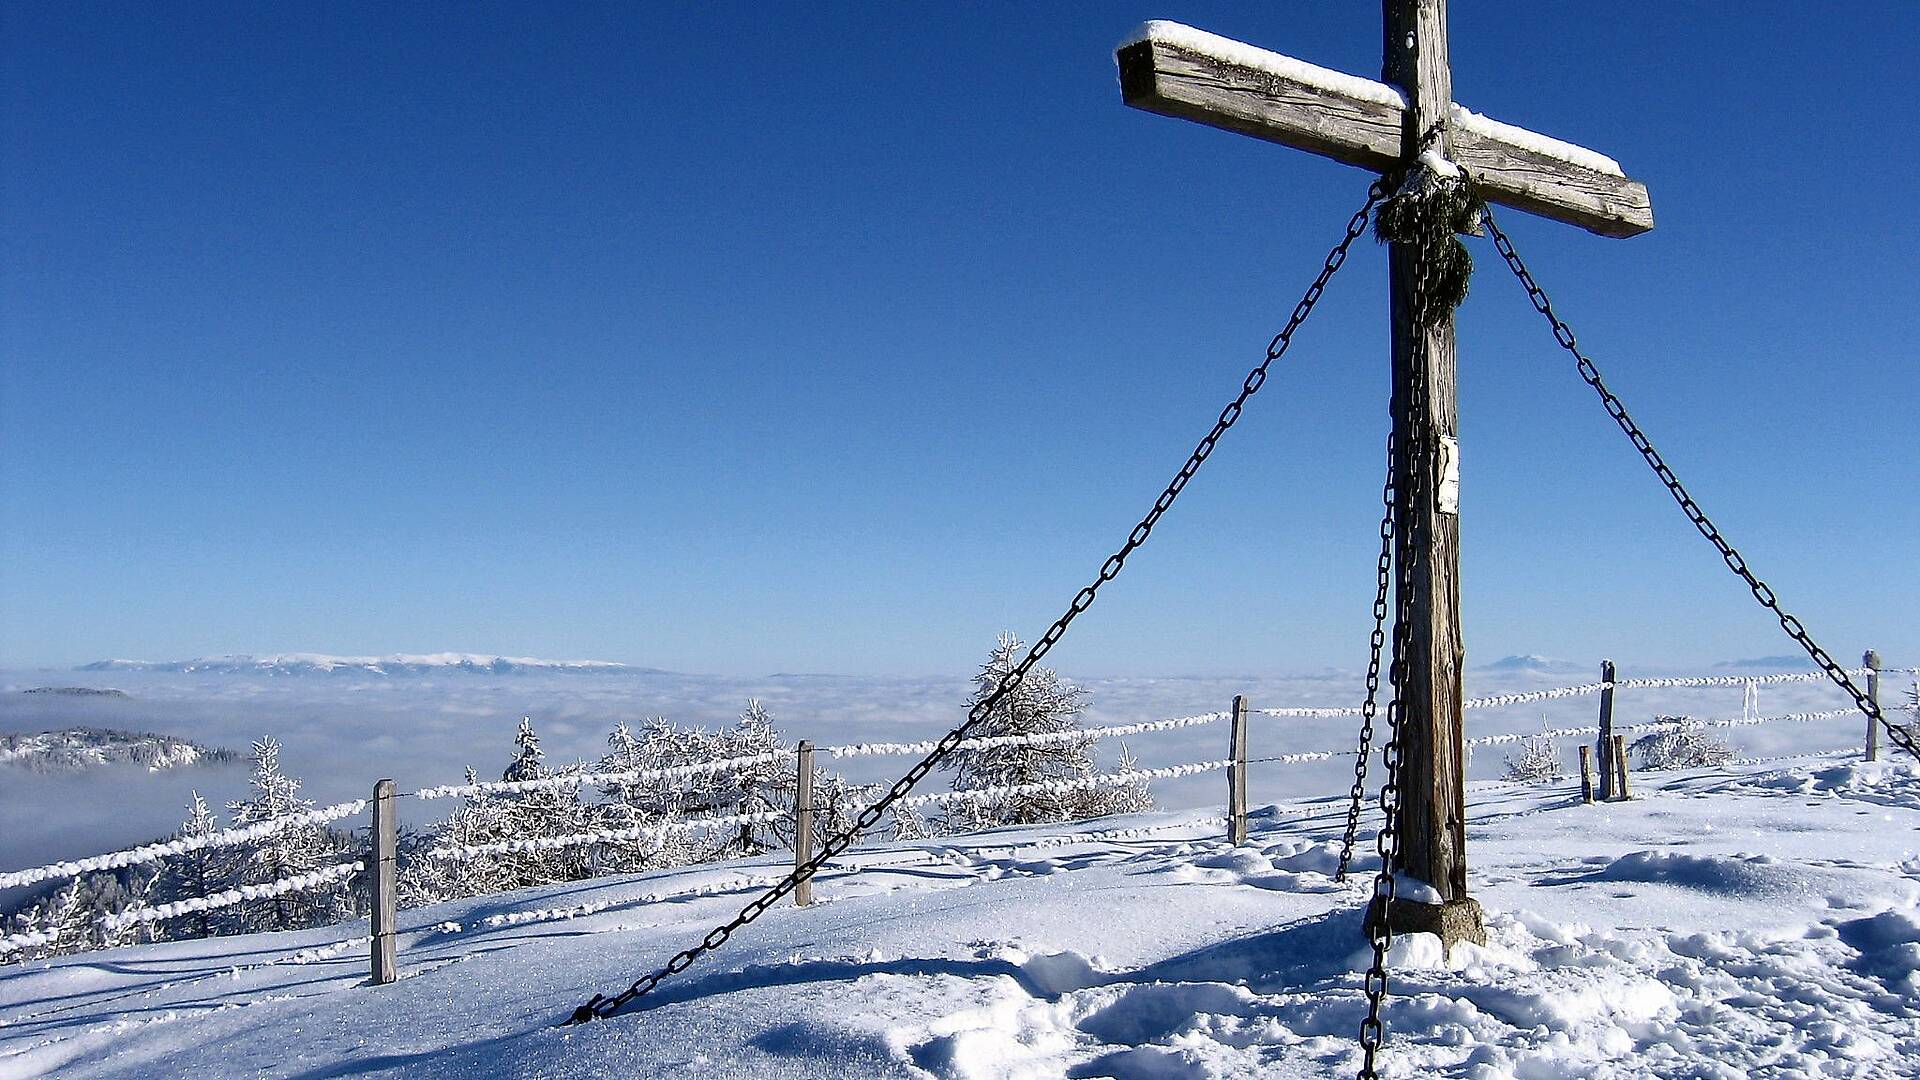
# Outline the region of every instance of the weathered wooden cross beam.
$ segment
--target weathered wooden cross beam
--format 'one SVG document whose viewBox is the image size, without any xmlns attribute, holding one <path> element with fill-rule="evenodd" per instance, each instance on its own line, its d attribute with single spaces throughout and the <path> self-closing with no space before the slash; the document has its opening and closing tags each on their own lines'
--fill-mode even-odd
<svg viewBox="0 0 1920 1080">
<path fill-rule="evenodd" d="M 1289 146 L 1378 172 L 1393 170 L 1402 162 L 1410 112 L 1434 111 L 1422 93 L 1341 73 L 1175 23 L 1150 22 L 1116 54 L 1126 104 Z M 1625 176 L 1616 162 L 1590 150 L 1489 119 L 1452 102 L 1442 95 L 1453 161 L 1469 171 L 1487 200 L 1572 224 L 1606 236 L 1624 237 L 1646 232 L 1654 225 L 1645 185 Z M 1439 53 L 1431 77 L 1449 92 L 1443 2 L 1430 6 L 1440 39 L 1428 44 Z M 1389 66 L 1412 50 L 1389 36 L 1386 53 Z"/>
<path fill-rule="evenodd" d="M 1398 169 L 1424 149 L 1435 149 L 1468 172 L 1482 198 L 1610 236 L 1633 236 L 1653 227 L 1647 190 L 1599 153 L 1478 116 L 1452 102 L 1444 0 L 1384 0 L 1383 83 L 1346 75 L 1176 23 L 1150 22 L 1116 53 L 1123 96 L 1129 105 L 1275 142 L 1383 173 Z M 1484 939 L 1478 907 L 1467 895 L 1459 567 L 1457 364 L 1452 316 L 1417 326 L 1411 300 L 1420 253 L 1410 245 L 1394 244 L 1390 252 L 1394 432 L 1401 452 L 1392 463 L 1400 522 L 1419 522 L 1420 550 L 1409 550 L 1408 529 L 1400 529 L 1395 557 L 1411 569 L 1409 656 L 1399 689 L 1403 701 L 1401 845 L 1396 871 L 1432 886 L 1433 893 L 1392 907 L 1395 928 L 1439 932 L 1445 940 Z M 1425 461 L 1411 461 L 1409 387 L 1417 364 L 1424 371 L 1432 442 Z M 1423 477 L 1421 505 L 1410 505 L 1416 468 Z"/>
</svg>

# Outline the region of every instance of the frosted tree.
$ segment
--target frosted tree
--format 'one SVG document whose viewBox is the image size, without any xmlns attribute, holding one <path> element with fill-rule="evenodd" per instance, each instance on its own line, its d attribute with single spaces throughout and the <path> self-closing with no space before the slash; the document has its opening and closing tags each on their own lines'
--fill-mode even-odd
<svg viewBox="0 0 1920 1080">
<path fill-rule="evenodd" d="M 493 894 L 513 887 L 510 876 L 502 870 L 496 857 L 430 857 L 425 852 L 433 848 L 457 849 L 510 839 L 509 824 L 493 796 L 475 795 L 467 797 L 447 818 L 430 827 L 424 836 L 408 845 L 397 875 L 396 886 L 402 906 L 415 907 L 446 900 Z M 478 783 L 477 772 L 470 766 L 465 769 L 465 784 Z"/>
<path fill-rule="evenodd" d="M 1523 740 L 1518 755 L 1510 754 L 1505 758 L 1506 780 L 1529 784 L 1549 784 L 1563 779 L 1565 775 L 1556 743 L 1546 736 L 1534 736 Z"/>
<path fill-rule="evenodd" d="M 237 871 L 249 883 L 262 884 L 318 870 L 343 860 L 343 845 L 338 835 L 316 823 L 281 828 L 247 846 Z M 236 828 L 261 824 L 313 810 L 313 802 L 299 796 L 301 781 L 284 773 L 279 762 L 280 744 L 269 736 L 251 744 L 250 797 L 229 804 L 229 815 Z M 232 909 L 245 932 L 297 929 L 330 923 L 353 913 L 354 903 L 344 886 L 337 884 L 246 902 Z"/>
<path fill-rule="evenodd" d="M 610 799 L 628 808 L 619 812 L 649 823 L 750 813 L 791 811 L 795 781 L 791 750 L 774 728 L 771 715 L 758 701 L 750 701 L 735 726 L 718 732 L 679 727 L 659 718 L 649 719 L 637 732 L 622 726 L 609 739 L 610 752 L 599 764 L 604 769 L 648 771 L 702 766 L 716 761 L 765 756 L 765 761 L 713 771 L 698 770 L 686 775 L 644 778 L 612 784 L 602 790 Z M 684 861 L 701 861 L 760 853 L 790 842 L 778 823 L 744 824 L 717 836 L 680 833 Z"/>
<path fill-rule="evenodd" d="M 162 861 L 152 889 L 156 903 L 163 903 L 211 895 L 232 886 L 240 856 L 231 848 L 203 847 L 167 857 Z M 159 927 L 159 936 L 169 940 L 210 937 L 227 931 L 228 913 L 223 909 L 191 913 L 164 921 Z M 187 840 L 201 839 L 220 831 L 216 816 L 202 796 L 195 790 L 188 805 L 188 817 L 174 834 L 176 839 Z"/>
<path fill-rule="evenodd" d="M 81 880 L 76 878 L 16 916 L 12 932 L 42 935 L 44 941 L 20 951 L 19 958 L 28 960 L 49 958 L 78 952 L 97 947 L 101 944 L 95 919 L 95 907 Z"/>
<path fill-rule="evenodd" d="M 1005 786 L 1062 785 L 998 798 L 986 804 L 958 803 L 948 811 L 948 826 L 957 831 L 1002 825 L 1052 822 L 1111 813 L 1138 800 L 1143 793 L 1110 788 L 1087 791 L 1064 785 L 1095 775 L 1088 739 L 1062 738 L 1040 742 L 957 750 L 942 766 L 955 772 L 954 786 L 958 791 Z M 1064 735 L 1079 730 L 1079 716 L 1085 707 L 1085 692 L 1060 680 L 1053 670 L 1037 666 L 996 702 L 974 731 L 974 737 Z M 976 689 L 968 704 L 970 710 L 989 698 L 1016 664 L 1021 645 L 1016 635 L 1002 634 L 976 676 Z"/>
<path fill-rule="evenodd" d="M 534 839 L 584 835 L 595 831 L 594 815 L 579 798 L 577 784 L 506 794 L 485 802 L 482 813 L 491 827 L 504 833 L 497 839 Z M 594 865 L 591 845 L 578 845 L 537 851 L 509 853 L 494 857 L 496 870 L 506 878 L 506 888 L 517 888 L 592 877 Z M 578 764 L 559 770 L 549 768 L 530 718 L 524 718 L 515 735 L 516 754 L 501 776 L 507 781 L 541 780 L 583 772 Z"/>
<path fill-rule="evenodd" d="M 1678 769 L 1714 766 L 1726 763 L 1734 757 L 1732 747 L 1724 741 L 1713 736 L 1693 718 L 1685 716 L 1659 717 L 1657 722 L 1670 726 L 1635 740 L 1629 747 L 1629 753 L 1639 755 L 1642 769 L 1655 770 Z"/>
<path fill-rule="evenodd" d="M 40 959 L 126 944 L 153 937 L 148 924 L 135 923 L 111 929 L 101 921 L 103 916 L 118 914 L 147 902 L 154 877 L 153 872 L 135 869 L 85 874 L 75 877 L 13 918 L 5 933 L 30 933 L 42 935 L 42 942 L 11 955 L 11 959 Z"/>
<path fill-rule="evenodd" d="M 722 734 L 715 748 L 715 759 L 769 756 L 769 760 L 732 768 L 718 775 L 721 804 L 719 812 L 727 814 L 749 814 L 776 811 L 792 812 L 796 798 L 794 766 L 787 747 L 773 726 L 772 716 L 758 700 L 749 700 L 736 725 Z M 719 853 L 721 857 L 753 855 L 784 845 L 773 823 L 757 824 L 743 823 Z"/>
<path fill-rule="evenodd" d="M 600 790 L 605 799 L 597 808 L 597 815 L 605 830 L 661 829 L 680 818 L 678 802 L 667 796 L 664 786 L 644 780 L 620 780 L 603 784 Z M 611 841 L 601 847 L 599 868 L 604 872 L 632 872 L 683 865 L 697 861 L 703 853 L 689 833 L 675 831 L 652 833 L 633 840 Z M 608 735 L 608 752 L 595 766 L 596 773 L 637 772 L 660 767 L 660 738 L 668 734 L 664 720 L 654 720 L 638 735 L 623 721 Z"/>
</svg>

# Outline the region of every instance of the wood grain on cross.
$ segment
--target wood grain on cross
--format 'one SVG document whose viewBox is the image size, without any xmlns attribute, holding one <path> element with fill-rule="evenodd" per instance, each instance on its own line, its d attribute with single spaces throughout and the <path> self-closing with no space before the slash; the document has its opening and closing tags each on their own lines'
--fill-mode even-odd
<svg viewBox="0 0 1920 1080">
<path fill-rule="evenodd" d="M 1116 53 L 1124 99 L 1132 106 L 1275 142 L 1383 173 L 1399 169 L 1418 154 L 1425 139 L 1468 172 L 1482 198 L 1617 238 L 1645 232 L 1653 225 L 1647 190 L 1601 154 L 1476 115 L 1452 102 L 1444 0 L 1384 0 L 1383 82 L 1361 79 L 1174 23 L 1150 22 Z M 1445 937 L 1476 936 L 1479 919 L 1467 896 L 1461 672 L 1464 656 L 1460 627 L 1456 342 L 1451 314 L 1422 330 L 1412 317 L 1411 294 L 1419 254 L 1413 246 L 1394 244 L 1390 253 L 1394 427 L 1397 447 L 1409 446 L 1408 386 L 1416 363 L 1425 367 L 1433 454 L 1419 463 L 1402 454 L 1393 466 L 1400 522 L 1424 521 L 1419 552 L 1405 549 L 1409 530 L 1401 528 L 1395 557 L 1412 569 L 1410 654 L 1400 689 L 1404 705 L 1400 871 L 1434 886 L 1440 904 L 1415 904 L 1410 928 L 1439 930 Z M 1407 505 L 1411 470 L 1423 470 L 1423 506 Z"/>
</svg>

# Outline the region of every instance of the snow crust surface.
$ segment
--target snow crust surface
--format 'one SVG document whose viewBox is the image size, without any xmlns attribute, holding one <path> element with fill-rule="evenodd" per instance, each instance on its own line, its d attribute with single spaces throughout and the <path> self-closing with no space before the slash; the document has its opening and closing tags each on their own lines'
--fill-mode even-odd
<svg viewBox="0 0 1920 1080">
<path fill-rule="evenodd" d="M 1319 1077 L 1354 1069 L 1365 951 L 1358 919 L 1369 881 L 1334 882 L 1343 806 L 1331 800 L 1260 809 L 1248 844 L 1231 848 L 1205 811 L 1140 815 L 855 850 L 818 881 L 814 908 L 780 907 L 647 999 L 649 1007 L 576 1029 L 553 1026 L 589 993 L 620 988 L 725 918 L 784 869 L 780 859 L 752 860 L 565 885 L 403 912 L 400 983 L 368 988 L 364 926 L 143 946 L 0 969 L 0 1077 L 652 1076 L 721 1077 Z M 1573 787 L 1474 786 L 1474 891 L 1489 911 L 1489 945 L 1441 952 L 1437 940 L 1416 934 L 1394 944 L 1385 1074 L 1500 1080 L 1541 1077 L 1887 1077 L 1920 1073 L 1920 769 L 1824 757 L 1793 766 L 1738 766 L 1638 776 L 1634 802 L 1582 807 Z"/>
</svg>

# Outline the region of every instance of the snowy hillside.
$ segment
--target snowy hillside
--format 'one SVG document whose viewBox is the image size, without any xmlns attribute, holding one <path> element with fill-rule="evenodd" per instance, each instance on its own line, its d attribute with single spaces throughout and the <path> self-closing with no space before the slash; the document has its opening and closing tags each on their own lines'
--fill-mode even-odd
<svg viewBox="0 0 1920 1080">
<path fill-rule="evenodd" d="M 237 760 L 229 750 L 209 748 L 185 739 L 149 733 L 89 728 L 56 731 L 0 735 L 0 765 L 42 772 L 76 771 L 111 763 L 129 762 L 154 771 Z"/>
<path fill-rule="evenodd" d="M 79 666 L 76 670 L 275 675 L 347 674 L 384 676 L 465 673 L 498 675 L 527 674 L 658 674 L 659 670 L 595 660 L 559 660 L 458 653 L 418 654 L 394 654 L 383 656 L 340 656 L 312 653 L 269 655 L 240 654 L 163 662 L 117 659 L 97 661 Z"/>
<path fill-rule="evenodd" d="M 1142 815 L 862 849 L 820 880 L 815 908 L 780 907 L 652 997 L 650 1008 L 564 1032 L 553 1026 L 591 992 L 616 990 L 726 918 L 782 868 L 779 858 L 563 885 L 402 913 L 401 982 L 368 988 L 362 926 L 146 946 L 0 969 L 0 1077 L 506 1076 L 865 1077 L 1315 1077 L 1352 1073 L 1361 1007 L 1358 911 L 1366 885 L 1333 883 L 1341 807 L 1325 800 L 1263 811 L 1247 847 L 1229 849 L 1206 811 Z M 1441 965 L 1431 938 L 1409 938 L 1395 948 L 1387 1075 L 1469 1077 L 1920 1076 L 1920 768 L 1833 758 L 1637 776 L 1635 802 L 1582 807 L 1572 787 L 1473 786 L 1474 891 L 1488 908 L 1492 943 Z"/>
</svg>

